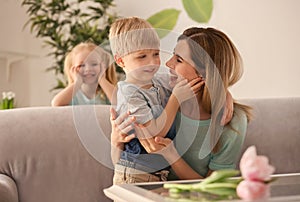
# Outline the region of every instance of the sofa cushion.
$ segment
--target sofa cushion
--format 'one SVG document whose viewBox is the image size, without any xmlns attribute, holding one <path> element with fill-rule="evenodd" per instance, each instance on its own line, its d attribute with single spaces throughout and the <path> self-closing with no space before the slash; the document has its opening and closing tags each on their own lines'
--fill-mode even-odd
<svg viewBox="0 0 300 202">
<path fill-rule="evenodd" d="M 300 153 L 300 97 L 294 97 L 292 98 L 279 98 L 257 99 L 247 99 L 241 100 L 242 103 L 246 103 L 253 107 L 254 119 L 249 124 L 243 150 L 252 145 L 256 146 L 258 154 L 268 156 L 271 164 L 275 166 L 276 170 L 275 173 L 287 173 L 300 172 L 300 163 L 299 159 Z"/>
<path fill-rule="evenodd" d="M 48 107 L 27 108 L 2 111 L 0 113 L 0 173 L 11 177 L 15 182 L 17 186 L 19 194 L 19 200 L 23 202 L 54 202 L 63 202 L 70 201 L 75 202 L 90 201 L 110 201 L 103 193 L 103 189 L 112 185 L 112 176 L 113 172 L 109 162 L 110 158 L 110 146 L 108 137 L 110 133 L 109 114 L 109 107 L 105 106 L 89 106 L 71 107 L 56 108 Z M 98 132 L 98 138 L 88 137 L 96 134 Z M 105 133 L 99 132 L 99 128 L 102 128 Z M 104 156 L 106 160 L 100 159 Z"/>
</svg>

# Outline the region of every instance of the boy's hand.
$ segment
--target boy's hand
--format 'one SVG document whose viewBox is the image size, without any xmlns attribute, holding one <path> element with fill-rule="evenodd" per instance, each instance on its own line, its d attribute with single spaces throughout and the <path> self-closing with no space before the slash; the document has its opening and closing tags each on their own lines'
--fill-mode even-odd
<svg viewBox="0 0 300 202">
<path fill-rule="evenodd" d="M 185 79 L 179 81 L 174 87 L 172 92 L 178 101 L 180 103 L 181 103 L 194 97 L 204 83 L 204 81 L 199 77 L 200 78 L 196 78 L 189 82 Z"/>
</svg>

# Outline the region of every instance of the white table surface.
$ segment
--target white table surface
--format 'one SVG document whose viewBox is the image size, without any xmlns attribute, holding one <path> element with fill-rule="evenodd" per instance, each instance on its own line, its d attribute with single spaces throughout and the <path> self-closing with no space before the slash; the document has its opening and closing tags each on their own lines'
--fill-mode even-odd
<svg viewBox="0 0 300 202">
<path fill-rule="evenodd" d="M 178 180 L 180 181 L 159 182 L 130 184 L 114 185 L 104 190 L 105 195 L 111 199 L 118 202 L 131 202 L 135 201 L 150 202 L 165 202 L 176 201 L 176 199 L 172 199 L 165 197 L 141 187 L 141 185 L 151 186 L 154 185 L 161 185 L 165 183 L 193 183 L 201 181 L 199 180 Z M 290 201 L 300 202 L 300 189 L 298 190 L 300 187 L 300 173 L 292 173 L 288 174 L 276 174 L 271 176 L 278 179 L 271 183 L 271 193 L 276 196 L 272 196 L 268 200 L 264 199 L 263 202 L 270 201 L 283 201 L 281 202 Z M 291 190 L 292 194 L 290 195 L 286 193 L 280 193 L 282 186 L 289 186 L 297 189 Z M 243 200 L 234 200 L 234 202 L 240 202 Z M 272 190 L 274 191 L 277 193 L 272 193 Z"/>
</svg>

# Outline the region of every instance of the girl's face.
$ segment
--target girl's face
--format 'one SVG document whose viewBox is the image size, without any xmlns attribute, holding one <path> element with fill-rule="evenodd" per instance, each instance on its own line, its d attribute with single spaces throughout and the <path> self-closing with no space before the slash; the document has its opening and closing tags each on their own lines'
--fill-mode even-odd
<svg viewBox="0 0 300 202">
<path fill-rule="evenodd" d="M 191 58 L 191 53 L 188 45 L 186 41 L 184 40 L 179 40 L 174 50 L 173 56 L 166 62 L 166 67 L 167 65 L 170 69 L 171 77 L 171 81 L 173 81 L 173 82 L 179 78 L 177 77 L 182 77 L 190 81 L 195 78 L 199 77 L 195 68 L 195 65 Z"/>
<path fill-rule="evenodd" d="M 78 68 L 79 75 L 82 77 L 83 83 L 89 84 L 93 84 L 98 83 L 98 79 L 100 75 L 101 68 L 100 64 L 99 55 L 95 52 L 91 51 L 87 49 L 84 49 L 78 52 L 79 53 L 74 54 L 74 57 L 73 62 L 74 66 Z"/>
</svg>

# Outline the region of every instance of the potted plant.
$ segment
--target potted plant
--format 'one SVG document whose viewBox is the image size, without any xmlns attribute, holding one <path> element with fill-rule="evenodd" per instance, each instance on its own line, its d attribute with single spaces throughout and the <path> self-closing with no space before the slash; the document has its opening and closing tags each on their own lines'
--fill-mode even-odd
<svg viewBox="0 0 300 202">
<path fill-rule="evenodd" d="M 74 0 L 70 1 L 64 0 L 50 0 L 46 1 L 42 0 L 23 0 L 21 5 L 27 8 L 26 12 L 29 16 L 29 19 L 25 25 L 30 25 L 30 32 L 35 33 L 35 37 L 44 39 L 44 44 L 50 48 L 49 56 L 54 56 L 55 62 L 52 66 L 47 68 L 48 71 L 54 71 L 57 76 L 57 85 L 52 90 L 65 87 L 67 83 L 66 77 L 61 77 L 64 72 L 64 66 L 63 68 L 66 53 L 79 43 L 89 40 L 99 45 L 103 43 L 107 40 L 110 26 L 112 22 L 116 19 L 115 15 L 109 12 L 113 6 L 113 0 Z"/>
</svg>

